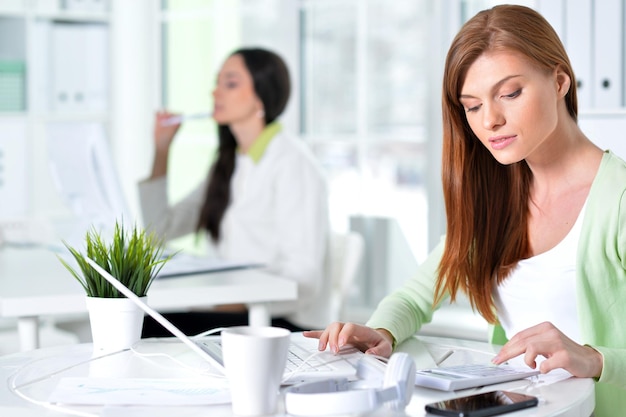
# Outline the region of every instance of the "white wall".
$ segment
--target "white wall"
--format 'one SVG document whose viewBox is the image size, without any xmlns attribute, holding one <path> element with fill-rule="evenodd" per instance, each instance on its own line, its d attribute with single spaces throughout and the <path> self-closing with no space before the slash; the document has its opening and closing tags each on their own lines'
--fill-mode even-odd
<svg viewBox="0 0 626 417">
<path fill-rule="evenodd" d="M 139 215 L 139 208 L 136 185 L 138 181 L 148 176 L 153 154 L 152 133 L 153 111 L 155 99 L 158 95 L 158 80 L 155 68 L 155 55 L 156 17 L 155 2 L 148 0 L 111 0 L 112 37 L 111 48 L 112 70 L 112 112 L 111 135 L 113 152 L 126 197 L 129 201 L 130 209 L 135 215 Z"/>
<path fill-rule="evenodd" d="M 626 160 L 626 109 L 621 110 L 609 111 L 598 111 L 594 112 L 590 111 L 579 113 L 579 125 L 585 134 L 597 145 L 605 150 L 609 149 L 622 158 Z"/>
</svg>

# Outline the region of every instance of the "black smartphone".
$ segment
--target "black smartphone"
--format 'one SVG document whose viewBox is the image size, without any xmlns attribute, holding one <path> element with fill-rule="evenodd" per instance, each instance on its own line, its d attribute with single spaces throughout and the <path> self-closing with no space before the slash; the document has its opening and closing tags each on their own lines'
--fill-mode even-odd
<svg viewBox="0 0 626 417">
<path fill-rule="evenodd" d="M 538 402 L 537 398 L 529 395 L 499 390 L 483 393 L 426 404 L 425 409 L 428 413 L 451 417 L 483 417 L 492 416 L 526 408 L 537 406 Z"/>
</svg>

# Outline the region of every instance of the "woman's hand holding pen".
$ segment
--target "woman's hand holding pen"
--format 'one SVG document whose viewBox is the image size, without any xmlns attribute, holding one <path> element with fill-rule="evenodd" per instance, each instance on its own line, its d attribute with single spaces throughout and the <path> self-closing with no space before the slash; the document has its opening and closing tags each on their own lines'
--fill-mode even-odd
<svg viewBox="0 0 626 417">
<path fill-rule="evenodd" d="M 156 113 L 154 127 L 154 139 L 155 153 L 151 175 L 152 180 L 166 175 L 167 171 L 169 150 L 175 135 L 180 127 L 180 123 L 174 124 L 165 124 L 163 121 L 170 118 L 174 115 L 165 111 L 160 111 Z"/>
<path fill-rule="evenodd" d="M 393 337 L 386 329 L 373 329 L 367 326 L 350 323 L 335 322 L 330 325 L 324 330 L 306 331 L 303 333 L 305 337 L 315 338 L 319 338 L 319 350 L 323 351 L 328 346 L 332 352 L 338 353 L 342 347 L 349 345 L 353 346 L 366 353 L 385 357 L 389 357 L 393 349 Z"/>
<path fill-rule="evenodd" d="M 165 120 L 171 120 L 174 114 L 166 111 L 160 111 L 156 113 L 154 128 L 154 141 L 156 152 L 163 152 L 167 153 L 172 142 L 177 132 L 181 125 L 180 123 L 164 123 Z"/>
<path fill-rule="evenodd" d="M 563 368 L 576 377 L 600 377 L 603 367 L 603 355 L 591 347 L 578 344 L 566 336 L 551 323 L 545 322 L 522 331 L 517 334 L 506 343 L 492 362 L 496 364 L 501 364 L 514 357 L 524 354 L 524 360 L 527 365 L 533 368 L 537 368 L 536 359 L 540 354 L 546 358 L 539 366 L 540 373 L 546 373 L 554 369 Z"/>
</svg>

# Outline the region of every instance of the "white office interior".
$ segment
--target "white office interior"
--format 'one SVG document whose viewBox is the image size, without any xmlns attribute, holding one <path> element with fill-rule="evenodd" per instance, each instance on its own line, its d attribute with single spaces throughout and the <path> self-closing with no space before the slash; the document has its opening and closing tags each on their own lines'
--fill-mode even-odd
<svg viewBox="0 0 626 417">
<path fill-rule="evenodd" d="M 328 175 L 332 229 L 337 231 L 354 230 L 364 235 L 366 253 L 346 303 L 345 319 L 363 321 L 385 293 L 403 283 L 445 231 L 444 211 L 440 190 L 440 76 L 447 45 L 462 22 L 479 10 L 501 2 L 479 0 L 0 0 L 0 247 L 48 244 L 59 236 L 71 237 L 92 222 L 111 222 L 110 214 L 124 211 L 126 219 L 140 223 L 136 183 L 148 175 L 153 154 L 152 125 L 155 111 L 162 108 L 185 115 L 211 111 L 215 73 L 226 56 L 239 46 L 263 46 L 279 52 L 289 64 L 293 88 L 289 106 L 281 120 L 286 129 L 301 137 L 313 150 Z M 513 2 L 534 7 L 545 15 L 561 36 L 570 55 L 579 83 L 580 125 L 597 144 L 626 158 L 626 67 L 626 29 L 626 0 L 530 0 Z M 205 176 L 216 141 L 215 125 L 209 118 L 186 122 L 174 146 L 169 179 L 172 200 L 180 199 Z M 446 308 L 425 332 L 479 339 L 486 337 L 486 325 L 462 301 L 460 307 Z M 75 342 L 76 336 L 55 326 L 66 318 L 50 317 L 42 328 L 41 345 Z M 0 317 L 0 354 L 18 350 L 14 320 Z M 197 240 L 191 237 L 174 241 L 173 246 L 201 254 Z"/>
</svg>

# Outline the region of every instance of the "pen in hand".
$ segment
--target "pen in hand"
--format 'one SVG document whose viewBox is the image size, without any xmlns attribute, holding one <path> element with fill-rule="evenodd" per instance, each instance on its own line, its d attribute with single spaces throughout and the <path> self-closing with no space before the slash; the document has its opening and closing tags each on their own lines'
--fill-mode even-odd
<svg viewBox="0 0 626 417">
<path fill-rule="evenodd" d="M 188 120 L 210 118 L 213 114 L 209 112 L 203 112 L 201 113 L 197 113 L 182 115 L 178 115 L 172 116 L 161 121 L 161 126 L 169 126 L 181 123 Z"/>
</svg>

